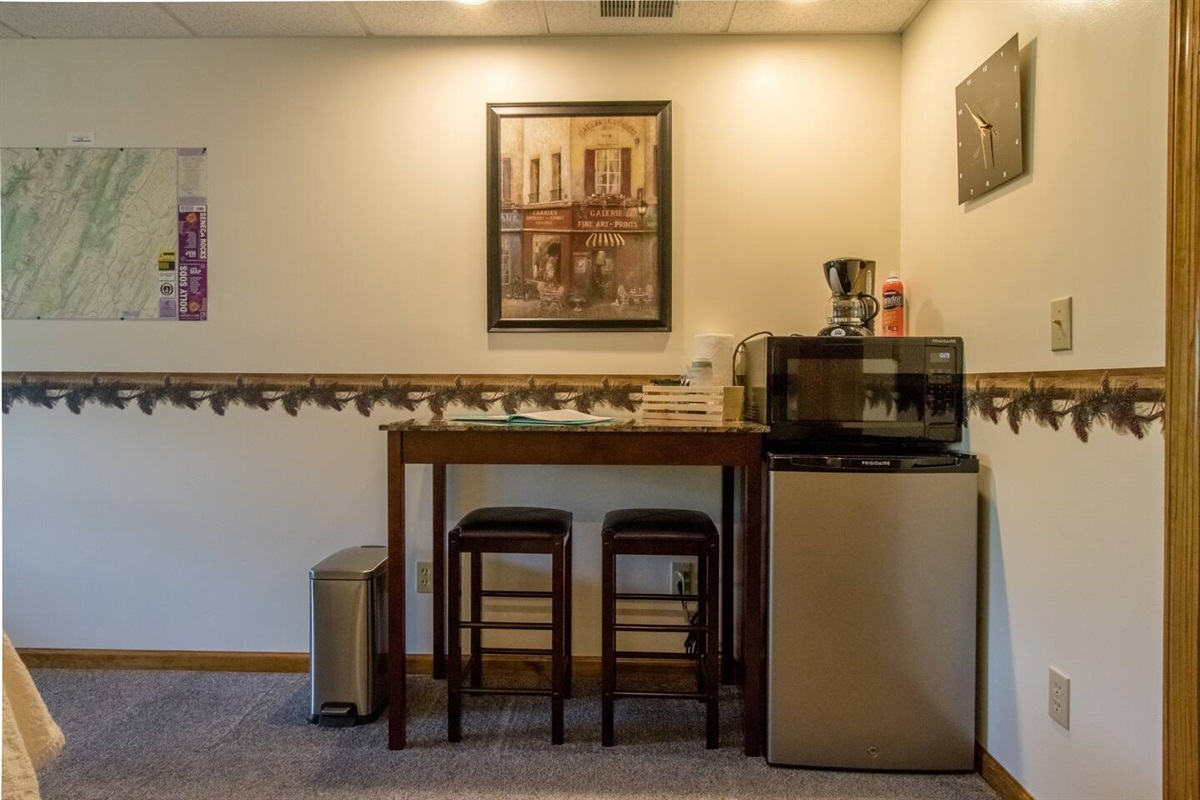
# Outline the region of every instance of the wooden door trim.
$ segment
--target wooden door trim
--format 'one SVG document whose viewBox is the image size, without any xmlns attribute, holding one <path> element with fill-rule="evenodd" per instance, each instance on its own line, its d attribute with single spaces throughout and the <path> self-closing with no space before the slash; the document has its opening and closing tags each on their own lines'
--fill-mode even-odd
<svg viewBox="0 0 1200 800">
<path fill-rule="evenodd" d="M 1172 0 L 1171 15 L 1169 88 L 1166 333 L 1165 516 L 1163 714 L 1163 800 L 1197 800 L 1200 796 L 1200 377 L 1197 366 L 1200 349 L 1200 275 L 1196 266 L 1200 253 L 1200 97 L 1200 0 Z"/>
</svg>

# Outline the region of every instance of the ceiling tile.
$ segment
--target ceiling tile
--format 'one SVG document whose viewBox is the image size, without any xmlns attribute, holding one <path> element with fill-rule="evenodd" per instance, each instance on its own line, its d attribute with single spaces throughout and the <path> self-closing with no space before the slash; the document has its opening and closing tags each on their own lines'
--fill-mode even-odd
<svg viewBox="0 0 1200 800">
<path fill-rule="evenodd" d="M 756 0 L 749 2 L 737 2 L 729 30 L 733 33 L 900 33 L 925 5 L 928 0 L 813 0 L 809 2 L 790 2 L 786 0 Z"/>
<path fill-rule="evenodd" d="M 206 2 L 202 3 L 165 3 L 164 7 L 199 37 L 294 37 L 317 36 L 362 36 L 366 34 L 347 3 L 325 2 Z"/>
<path fill-rule="evenodd" d="M 194 34 L 203 37 L 392 36 L 499 36 L 655 34 L 660 35 L 739 34 L 898 33 L 920 12 L 928 0 L 682 0 L 668 6 L 672 17 L 600 17 L 600 0 L 496 0 L 477 7 L 446 0 L 357 0 L 353 2 L 296 2 L 235 0 L 231 2 L 165 3 L 15 2 L 0 0 L 0 37 L 74 38 L 183 37 Z M 648 0 L 627 0 L 635 10 Z"/>
<path fill-rule="evenodd" d="M 390 2 L 357 2 L 351 3 L 371 34 L 377 36 L 516 36 L 537 35 L 544 32 L 539 13 L 539 3 L 522 0 L 495 0 L 486 4 L 473 6 L 444 0 L 427 0 L 423 2 L 408 0 L 394 0 Z"/>
<path fill-rule="evenodd" d="M 671 18 L 601 17 L 601 3 L 596 0 L 543 0 L 550 34 L 562 35 L 603 34 L 619 35 L 628 34 L 717 34 L 727 32 L 731 16 L 736 6 L 745 4 L 718 0 L 683 0 L 675 4 Z"/>
<path fill-rule="evenodd" d="M 40 38 L 173 38 L 190 36 L 186 29 L 153 3 L 104 3 L 0 2 L 0 23 L 26 36 Z"/>
</svg>

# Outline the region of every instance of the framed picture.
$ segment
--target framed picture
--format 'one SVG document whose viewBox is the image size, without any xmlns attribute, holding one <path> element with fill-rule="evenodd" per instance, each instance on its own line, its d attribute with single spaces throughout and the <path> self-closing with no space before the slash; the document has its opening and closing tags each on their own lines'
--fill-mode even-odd
<svg viewBox="0 0 1200 800">
<path fill-rule="evenodd" d="M 670 102 L 636 101 L 610 103 L 553 103 L 489 104 L 487 108 L 487 287 L 489 331 L 670 331 L 671 283 Z"/>
</svg>

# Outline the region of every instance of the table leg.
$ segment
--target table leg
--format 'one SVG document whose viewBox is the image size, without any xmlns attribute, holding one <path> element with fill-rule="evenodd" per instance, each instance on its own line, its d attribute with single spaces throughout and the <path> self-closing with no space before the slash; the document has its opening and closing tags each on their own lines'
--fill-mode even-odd
<svg viewBox="0 0 1200 800">
<path fill-rule="evenodd" d="M 433 464 L 432 469 L 432 521 L 433 621 L 432 632 L 433 678 L 438 679 L 445 679 L 446 649 L 445 541 L 446 529 L 446 464 Z"/>
<path fill-rule="evenodd" d="M 388 590 L 388 682 L 389 686 L 388 747 L 393 750 L 405 749 L 406 744 L 406 650 L 405 601 L 406 596 L 405 495 L 405 470 L 402 454 L 402 432 L 389 430 L 387 441 L 387 474 L 388 566 L 387 570 Z"/>
<path fill-rule="evenodd" d="M 725 466 L 722 468 L 721 487 L 721 536 L 720 575 L 721 579 L 720 638 L 722 651 L 721 658 L 721 682 L 726 685 L 736 683 L 736 670 L 734 650 L 734 484 L 735 467 Z"/>
<path fill-rule="evenodd" d="M 743 749 L 746 756 L 760 756 L 765 721 L 764 650 L 765 617 L 764 612 L 764 530 L 765 484 L 762 461 L 745 467 L 743 490 L 743 591 L 742 654 L 744 670 L 743 695 Z"/>
</svg>

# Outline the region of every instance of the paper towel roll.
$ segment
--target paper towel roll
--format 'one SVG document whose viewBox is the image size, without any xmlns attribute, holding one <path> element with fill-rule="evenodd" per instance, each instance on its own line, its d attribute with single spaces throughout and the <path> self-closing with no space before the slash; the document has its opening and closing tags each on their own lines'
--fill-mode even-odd
<svg viewBox="0 0 1200 800">
<path fill-rule="evenodd" d="M 698 359 L 711 361 L 713 372 L 713 385 L 722 386 L 733 386 L 733 356 L 734 338 L 732 334 L 699 334 L 694 337 L 693 351 L 692 356 L 694 360 Z"/>
</svg>

